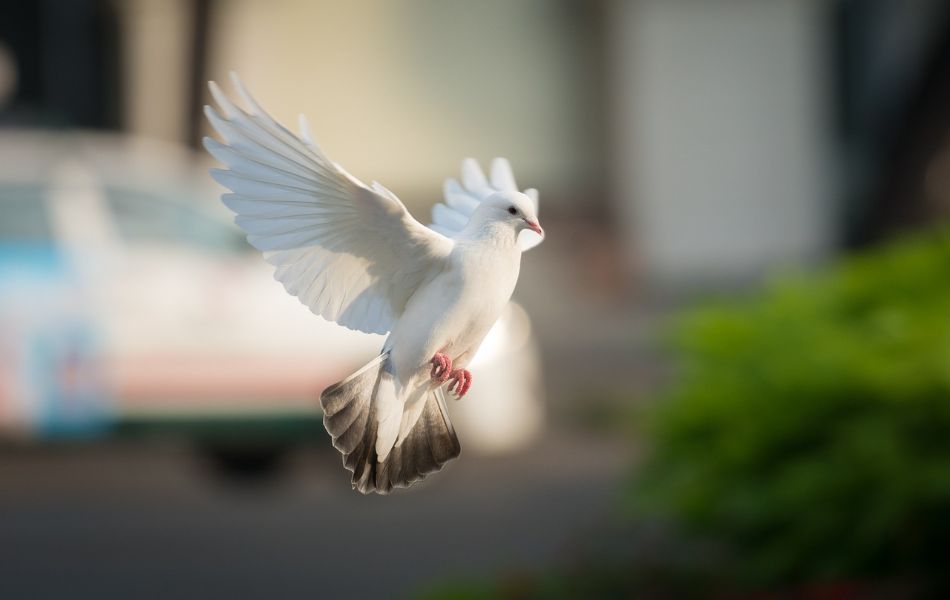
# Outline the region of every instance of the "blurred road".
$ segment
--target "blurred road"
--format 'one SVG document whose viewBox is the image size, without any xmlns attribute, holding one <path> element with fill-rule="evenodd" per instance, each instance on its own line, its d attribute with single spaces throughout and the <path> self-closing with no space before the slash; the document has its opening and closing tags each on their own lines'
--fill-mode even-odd
<svg viewBox="0 0 950 600">
<path fill-rule="evenodd" d="M 386 497 L 363 497 L 351 491 L 336 454 L 309 450 L 292 459 L 287 477 L 266 488 L 235 487 L 215 480 L 187 449 L 153 444 L 125 444 L 24 451 L 0 450 L 0 598 L 215 598 L 219 597 L 262 598 L 306 597 L 311 598 L 400 597 L 429 582 L 454 575 L 471 576 L 528 569 L 571 557 L 573 541 L 606 519 L 630 454 L 625 447 L 602 440 L 553 435 L 525 452 L 498 459 L 463 454 L 450 468 L 409 491 Z"/>
</svg>

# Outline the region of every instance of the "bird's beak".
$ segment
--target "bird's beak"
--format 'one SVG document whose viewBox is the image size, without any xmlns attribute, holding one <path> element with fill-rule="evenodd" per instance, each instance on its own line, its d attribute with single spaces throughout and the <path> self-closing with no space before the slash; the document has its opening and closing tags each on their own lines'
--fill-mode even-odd
<svg viewBox="0 0 950 600">
<path fill-rule="evenodd" d="M 527 224 L 528 228 L 537 233 L 543 238 L 545 234 L 542 228 L 538 222 L 531 221 L 526 219 L 524 219 Z"/>
</svg>

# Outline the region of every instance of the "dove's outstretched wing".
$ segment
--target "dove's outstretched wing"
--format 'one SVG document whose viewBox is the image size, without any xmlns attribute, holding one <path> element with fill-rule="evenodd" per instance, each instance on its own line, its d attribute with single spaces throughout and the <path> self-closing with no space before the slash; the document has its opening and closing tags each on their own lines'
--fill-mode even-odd
<svg viewBox="0 0 950 600">
<path fill-rule="evenodd" d="M 444 202 L 433 205 L 431 229 L 448 237 L 455 237 L 465 226 L 478 205 L 494 193 L 504 191 L 519 191 L 517 187 L 509 161 L 504 158 L 496 158 L 491 162 L 490 181 L 485 176 L 476 160 L 468 158 L 462 162 L 461 177 L 461 184 L 456 179 L 447 179 L 444 184 Z M 543 238 L 532 231 L 523 231 L 518 243 L 524 251 L 540 244 Z M 530 188 L 523 191 L 534 203 L 537 212 L 539 199 L 537 189 Z"/>
<path fill-rule="evenodd" d="M 401 315 L 410 296 L 434 268 L 439 268 L 451 250 L 452 241 L 417 222 L 394 194 L 375 182 L 370 188 L 328 159 L 304 131 L 304 140 L 274 121 L 249 95 L 234 72 L 232 82 L 249 110 L 236 107 L 212 81 L 210 88 L 221 113 L 206 105 L 205 113 L 224 143 L 205 137 L 204 144 L 209 152 L 229 169 L 212 169 L 213 178 L 233 192 L 222 196 L 224 203 L 237 213 L 236 223 L 247 232 L 249 242 L 264 253 L 266 260 L 276 267 L 275 277 L 316 314 L 347 327 L 371 333 L 387 333 Z"/>
</svg>

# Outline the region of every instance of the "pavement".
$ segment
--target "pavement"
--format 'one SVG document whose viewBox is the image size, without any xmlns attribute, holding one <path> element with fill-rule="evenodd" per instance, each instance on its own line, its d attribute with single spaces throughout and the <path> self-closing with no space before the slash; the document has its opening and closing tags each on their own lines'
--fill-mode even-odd
<svg viewBox="0 0 950 600">
<path fill-rule="evenodd" d="M 24 449 L 0 449 L 0 598 L 329 598 L 406 597 L 430 583 L 450 578 L 515 574 L 569 561 L 577 542 L 608 522 L 630 459 L 625 445 L 597 436 L 548 432 L 540 442 L 508 456 L 489 457 L 466 454 L 416 487 L 387 497 L 364 497 L 352 491 L 336 454 L 308 447 L 292 457 L 281 478 L 268 485 L 232 485 L 220 480 L 187 446 L 165 443 L 132 442 Z"/>
</svg>

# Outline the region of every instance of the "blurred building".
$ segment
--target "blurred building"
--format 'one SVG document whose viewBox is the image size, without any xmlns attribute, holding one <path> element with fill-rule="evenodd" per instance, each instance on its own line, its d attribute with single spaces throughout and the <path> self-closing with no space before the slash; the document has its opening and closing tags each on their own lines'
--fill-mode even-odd
<svg viewBox="0 0 950 600">
<path fill-rule="evenodd" d="M 644 1 L 611 3 L 612 70 L 610 76 L 615 142 L 611 155 L 620 215 L 630 236 L 624 241 L 633 262 L 639 257 L 648 280 L 666 285 L 705 284 L 746 279 L 776 265 L 800 263 L 823 256 L 835 243 L 837 212 L 833 190 L 833 159 L 827 127 L 830 112 L 827 57 L 831 54 L 823 25 L 827 3 L 796 0 L 721 2 Z"/>
<path fill-rule="evenodd" d="M 306 113 L 324 149 L 358 176 L 381 181 L 402 195 L 419 215 L 439 196 L 438 181 L 455 172 L 460 157 L 509 156 L 523 182 L 541 188 L 545 214 L 592 220 L 618 239 L 625 251 L 622 270 L 642 283 L 668 285 L 743 281 L 773 267 L 817 260 L 842 244 L 871 239 L 909 211 L 895 209 L 880 189 L 898 190 L 907 144 L 928 142 L 896 134 L 918 108 L 941 97 L 946 5 L 934 0 L 852 2 L 843 0 L 601 1 L 541 0 L 469 3 L 367 0 L 345 3 L 195 0 L 47 1 L 32 3 L 3 2 L 0 26 L 0 119 L 8 125 L 41 124 L 120 129 L 133 134 L 193 145 L 207 131 L 199 107 L 208 100 L 204 83 L 236 70 L 280 120 L 293 125 L 299 112 Z"/>
<path fill-rule="evenodd" d="M 509 156 L 524 182 L 544 181 L 551 201 L 566 202 L 597 183 L 600 128 L 593 126 L 588 108 L 594 106 L 600 92 L 588 9 L 579 3 L 535 1 L 515 3 L 499 1 L 470 4 L 408 1 L 386 2 L 318 3 L 296 0 L 278 2 L 209 2 L 133 0 L 119 4 L 119 17 L 129 35 L 124 38 L 124 125 L 134 133 L 194 143 L 194 133 L 187 126 L 207 100 L 205 79 L 227 82 L 228 71 L 235 70 L 281 122 L 295 125 L 298 113 L 305 112 L 323 148 L 359 177 L 383 181 L 420 210 L 441 192 L 438 181 L 457 171 L 460 158 L 471 155 L 486 160 L 495 155 Z M 188 90 L 197 80 L 198 90 Z"/>
<path fill-rule="evenodd" d="M 921 178 L 948 127 L 950 52 L 947 4 L 936 0 L 887 1 L 807 0 L 651 0 L 442 2 L 422 0 L 334 2 L 234 0 L 44 0 L 32 3 L 0 2 L 0 125 L 9 128 L 106 130 L 196 148 L 208 130 L 202 114 L 209 78 L 228 86 L 228 71 L 235 70 L 275 117 L 292 127 L 302 111 L 324 150 L 359 177 L 387 184 L 421 220 L 464 156 L 509 156 L 522 185 L 540 188 L 542 219 L 551 235 L 543 247 L 528 254 L 517 296 L 532 316 L 551 380 L 551 396 L 565 401 L 630 367 L 632 345 L 642 344 L 653 317 L 644 317 L 643 298 L 687 297 L 695 290 L 754 282 L 769 272 L 822 261 L 837 252 L 926 222 L 947 203 L 924 201 Z M 199 173 L 212 162 L 202 151 L 192 158 Z M 935 167 L 932 188 L 947 179 Z"/>
</svg>

